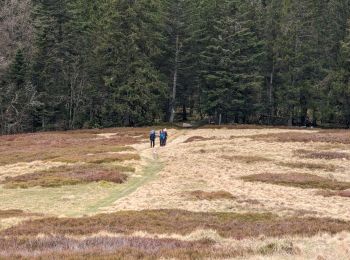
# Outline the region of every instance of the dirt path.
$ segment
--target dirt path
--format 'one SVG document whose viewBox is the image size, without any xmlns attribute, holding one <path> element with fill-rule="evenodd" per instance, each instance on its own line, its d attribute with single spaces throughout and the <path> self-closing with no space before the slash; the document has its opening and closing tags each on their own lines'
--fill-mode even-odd
<svg viewBox="0 0 350 260">
<path fill-rule="evenodd" d="M 178 131 L 174 130 L 170 130 L 170 135 L 172 136 L 166 148 L 161 148 L 157 147 L 154 149 L 149 148 L 149 143 L 138 144 L 131 146 L 140 154 L 141 160 L 141 168 L 124 184 L 122 184 L 115 188 L 107 197 L 95 204 L 89 207 L 86 211 L 87 214 L 94 214 L 97 212 L 108 210 L 108 208 L 115 204 L 119 200 L 129 195 L 134 192 L 139 188 L 145 185 L 156 178 L 157 174 L 163 169 L 164 165 L 164 161 L 160 154 L 163 150 L 171 147 L 183 141 L 183 136 L 184 130 Z"/>
</svg>

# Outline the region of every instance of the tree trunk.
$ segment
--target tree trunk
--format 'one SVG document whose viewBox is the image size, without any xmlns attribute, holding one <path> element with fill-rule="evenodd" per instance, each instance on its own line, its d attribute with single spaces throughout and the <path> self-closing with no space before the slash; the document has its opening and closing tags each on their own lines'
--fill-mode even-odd
<svg viewBox="0 0 350 260">
<path fill-rule="evenodd" d="M 270 116 L 272 117 L 274 116 L 273 99 L 273 89 L 274 85 L 273 87 L 274 77 L 274 63 L 272 66 L 272 70 L 270 75 L 269 90 L 269 102 L 270 112 Z"/>
<path fill-rule="evenodd" d="M 186 106 L 187 105 L 183 104 L 183 108 L 182 119 L 183 121 L 187 121 L 187 111 Z"/>
<path fill-rule="evenodd" d="M 170 117 L 169 122 L 172 123 L 174 122 L 175 115 L 176 97 L 177 86 L 178 74 L 178 68 L 179 50 L 179 35 L 176 35 L 175 58 L 174 70 L 173 81 L 172 94 L 170 108 Z"/>
</svg>

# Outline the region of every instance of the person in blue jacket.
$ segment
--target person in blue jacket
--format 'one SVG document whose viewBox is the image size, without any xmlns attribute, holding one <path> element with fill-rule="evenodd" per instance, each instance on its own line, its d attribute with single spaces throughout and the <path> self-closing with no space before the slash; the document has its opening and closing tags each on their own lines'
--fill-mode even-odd
<svg viewBox="0 0 350 260">
<path fill-rule="evenodd" d="M 160 130 L 160 135 L 159 133 L 160 139 L 160 146 L 164 146 L 165 136 L 165 134 L 163 130 Z"/>
</svg>

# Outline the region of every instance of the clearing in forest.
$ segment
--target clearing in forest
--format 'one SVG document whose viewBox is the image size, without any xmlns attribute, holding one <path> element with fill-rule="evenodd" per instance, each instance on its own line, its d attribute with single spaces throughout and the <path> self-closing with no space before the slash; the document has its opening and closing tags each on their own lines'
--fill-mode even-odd
<svg viewBox="0 0 350 260">
<path fill-rule="evenodd" d="M 350 259 L 350 132 L 343 130 L 304 130 L 254 127 L 230 127 L 216 128 L 206 127 L 194 130 L 170 129 L 168 146 L 151 149 L 148 139 L 149 128 L 126 128 L 17 135 L 0 137 L 0 257 L 44 257 L 119 258 L 233 258 L 256 259 L 263 257 L 274 259 Z"/>
</svg>

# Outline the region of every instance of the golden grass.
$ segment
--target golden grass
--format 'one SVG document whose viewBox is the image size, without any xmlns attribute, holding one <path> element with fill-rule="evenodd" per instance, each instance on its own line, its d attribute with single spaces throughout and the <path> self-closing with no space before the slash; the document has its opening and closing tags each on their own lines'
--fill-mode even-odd
<svg viewBox="0 0 350 260">
<path fill-rule="evenodd" d="M 191 199 L 198 200 L 210 200 L 208 201 L 217 200 L 221 200 L 226 199 L 231 200 L 235 198 L 232 194 L 226 191 L 220 191 L 208 192 L 197 190 L 195 191 L 189 192 L 189 195 Z"/>
<path fill-rule="evenodd" d="M 311 188 L 318 189 L 342 190 L 350 188 L 350 182 L 341 182 L 322 177 L 315 175 L 303 173 L 291 173 L 281 174 L 263 173 L 261 174 L 255 174 L 247 176 L 242 177 L 243 181 L 254 182 L 260 182 L 279 185 L 297 187 L 305 189 Z"/>
<path fill-rule="evenodd" d="M 32 212 L 44 214 L 48 214 L 54 216 L 80 216 L 97 212 L 101 212 L 100 205 L 109 205 L 104 201 L 109 201 L 116 197 L 120 190 L 128 186 L 128 181 L 122 184 L 118 184 L 103 182 L 92 182 L 85 184 L 81 184 L 58 187 L 47 187 L 43 188 L 39 187 L 35 187 L 26 189 L 5 189 L 0 186 L 0 209 L 20 209 L 26 212 Z"/>
<path fill-rule="evenodd" d="M 38 214 L 36 214 L 25 212 L 21 210 L 14 209 L 12 210 L 0 210 L 0 219 L 8 218 L 21 217 L 25 217 L 38 216 Z"/>
<path fill-rule="evenodd" d="M 298 142 L 269 142 L 239 138 L 231 141 L 229 136 L 245 136 L 283 132 L 287 134 L 291 130 L 270 129 L 254 130 L 200 129 L 198 130 L 181 131 L 181 135 L 159 153 L 159 159 L 164 161 L 165 167 L 159 174 L 159 178 L 141 187 L 127 197 L 122 198 L 106 209 L 106 213 L 121 210 L 161 209 L 165 208 L 212 212 L 221 211 L 228 212 L 265 211 L 288 216 L 307 211 L 309 216 L 335 217 L 339 219 L 350 220 L 349 214 L 346 210 L 350 204 L 338 197 L 330 198 L 323 198 L 315 195 L 312 190 L 304 189 L 280 187 L 253 182 L 242 182 L 241 177 L 259 173 L 276 173 L 295 172 L 310 173 L 321 176 L 345 182 L 350 182 L 350 177 L 345 170 L 350 167 L 349 161 L 341 160 L 334 163 L 326 162 L 321 159 L 305 160 L 300 161 L 308 163 L 337 165 L 336 171 L 330 171 L 314 169 L 283 168 L 275 163 L 281 162 L 298 161 L 293 159 L 293 151 L 304 147 Z M 236 200 L 201 201 L 184 199 L 184 194 L 194 190 L 215 191 L 224 190 L 236 196 Z M 271 161 L 252 163 L 241 163 L 230 160 L 220 159 L 224 155 L 256 156 L 271 159 Z M 221 141 L 213 140 L 204 142 L 184 144 L 182 142 L 192 136 L 201 136 L 205 138 L 209 138 L 214 136 Z M 306 149 L 317 151 L 321 143 L 309 143 Z M 310 132 L 305 130 L 294 131 L 301 134 Z M 146 154 L 152 155 L 152 151 L 148 149 Z"/>
<path fill-rule="evenodd" d="M 119 257 L 124 259 L 149 258 L 209 259 L 243 257 L 268 257 L 272 259 L 294 258 L 316 259 L 319 253 L 327 259 L 345 259 L 349 239 L 343 239 L 340 232 L 349 230 L 348 198 L 337 195 L 347 190 L 341 185 L 350 180 L 345 171 L 350 166 L 349 161 L 341 159 L 326 169 L 324 159 L 318 158 L 300 163 L 288 164 L 295 150 L 302 148 L 300 142 L 281 142 L 259 139 L 230 139 L 229 136 L 249 136 L 289 132 L 275 129 L 218 130 L 179 131 L 178 137 L 159 153 L 159 159 L 165 166 L 156 179 L 119 198 L 119 187 L 128 187 L 129 182 L 117 185 L 102 182 L 56 188 L 37 188 L 4 190 L 0 185 L 1 209 L 21 208 L 27 211 L 42 212 L 54 215 L 81 216 L 103 211 L 112 213 L 78 218 L 48 218 L 26 222 L 17 226 L 5 224 L 8 219 L 1 220 L 0 229 L 13 226 L 1 233 L 0 237 L 9 236 L 7 241 L 1 241 L 9 250 L 0 251 L 0 259 L 8 253 L 13 257 L 33 258 L 33 245 L 39 258 L 91 259 L 104 257 L 113 259 Z M 116 161 L 107 159 L 120 154 L 136 154 L 136 151 L 124 151 L 123 145 L 115 144 L 118 138 L 129 135 L 122 131 L 103 130 L 94 132 L 95 143 L 82 152 L 74 153 L 74 147 L 62 145 L 62 150 L 75 159 L 87 162 L 91 158 L 97 158 L 90 165 L 108 170 L 113 166 L 126 168 L 117 170 L 121 172 L 136 170 L 127 165 L 146 165 L 144 159 L 140 162 Z M 296 185 L 280 185 L 297 187 L 292 189 L 253 182 L 242 182 L 241 177 L 268 171 L 275 174 L 281 171 L 280 165 L 296 172 L 303 168 L 308 172 L 331 171 L 335 178 L 322 180 L 304 179 Z M 188 191 L 198 191 L 202 194 L 202 190 L 224 191 L 232 195 L 234 199 L 211 199 L 212 193 L 204 194 L 208 199 L 184 199 L 184 195 L 192 198 Z M 152 151 L 145 139 L 145 144 L 140 143 L 133 146 L 145 158 L 152 158 Z M 314 191 L 300 188 L 315 188 L 315 181 L 318 188 L 336 195 L 331 197 L 316 196 Z M 341 143 L 323 142 L 324 146 L 339 150 L 346 154 L 346 144 Z M 181 143 L 192 136 L 200 136 L 208 140 L 196 145 Z M 320 143 L 308 142 L 307 151 L 320 152 Z M 83 144 L 92 138 L 91 132 L 76 134 Z M 231 154 L 237 156 L 256 157 L 215 160 Z M 334 185 L 329 191 L 323 184 L 326 180 Z M 203 230 L 208 236 L 193 236 L 199 230 Z M 104 231 L 111 232 L 113 239 L 105 238 Z M 273 212 L 279 215 L 259 214 L 255 212 Z M 67 251 L 55 249 L 55 245 L 66 247 Z M 301 135 L 310 134 L 305 131 L 294 131 Z M 138 166 L 135 175 L 142 176 Z M 127 247 L 114 249 L 121 243 Z M 113 213 L 117 210 L 136 210 Z M 174 208 L 174 210 L 157 210 L 163 208 Z M 231 163 L 232 160 L 240 161 L 245 163 Z M 139 138 L 137 133 L 128 136 Z M 147 130 L 142 138 L 148 137 Z M 107 160 L 97 161 L 105 156 Z M 196 212 L 181 211 L 185 209 Z M 73 141 L 77 147 L 79 142 Z M 58 156 L 66 155 L 60 152 Z"/>
</svg>

